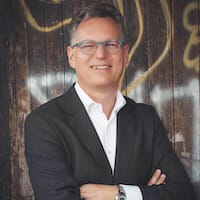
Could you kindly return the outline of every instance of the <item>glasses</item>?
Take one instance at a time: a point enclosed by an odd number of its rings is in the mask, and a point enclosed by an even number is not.
[[[101,44],[104,48],[108,54],[114,54],[118,52],[122,49],[120,48],[125,45],[125,42],[122,40],[119,41],[115,40],[110,40],[99,42],[92,40],[85,40],[78,43],[76,43],[71,46],[72,48],[77,47],[81,49],[82,53],[89,55],[91,55],[95,53],[99,45]]]

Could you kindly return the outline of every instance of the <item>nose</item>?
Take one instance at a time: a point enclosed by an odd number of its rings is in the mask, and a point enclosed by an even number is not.
[[[96,57],[100,58],[104,58],[106,55],[106,50],[103,44],[99,44],[97,47],[95,54]]]

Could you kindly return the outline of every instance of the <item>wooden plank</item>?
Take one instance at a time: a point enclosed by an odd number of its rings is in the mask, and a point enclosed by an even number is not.
[[[127,92],[128,96],[132,98],[137,102],[149,102],[149,94],[148,83],[145,78],[144,80],[140,82],[138,78],[141,78],[148,69],[148,60],[146,51],[147,45],[146,41],[147,35],[147,30],[145,26],[148,17],[145,11],[145,1],[132,1],[128,0],[130,1],[124,2],[123,8],[124,6],[123,12],[125,16],[126,21],[127,33],[127,40],[130,46],[129,57],[129,64],[126,71],[127,80],[125,80],[125,84],[127,85]]]
[[[37,29],[45,26],[44,4],[43,2],[39,1],[29,1],[27,4],[27,8],[28,8],[30,12],[32,17],[37,21],[38,25],[37,27],[30,23],[28,25],[28,55],[29,65],[30,71],[28,79],[29,87],[31,98],[31,109],[33,109],[37,107],[41,104],[46,102],[47,100],[47,91],[46,70],[46,54],[45,50],[46,46],[46,33]],[[27,21],[28,16],[26,15],[25,16]]]
[[[64,64],[63,59],[64,55],[63,38],[63,28],[61,27],[53,31],[46,33],[46,44],[45,48],[46,60],[46,69],[47,89],[48,93],[47,94],[48,99],[50,99],[58,95],[63,93],[64,89]],[[46,27],[50,27],[54,26],[60,22],[64,21],[63,20],[62,4],[47,4],[47,2],[44,6],[45,18],[45,25]]]
[[[159,115],[163,122],[170,140],[173,142],[174,127],[173,124],[173,100],[172,69],[171,52],[172,32],[172,28],[170,10],[170,1],[162,1],[156,0],[153,4],[148,0],[146,5],[147,21],[146,25],[147,31],[147,39],[148,47],[147,45],[148,64],[149,76],[148,81],[151,99],[150,103],[154,105]]]
[[[30,105],[29,92],[27,88],[27,82],[26,82],[28,75],[28,68],[27,51],[28,53],[27,44],[27,28],[26,24],[23,19],[22,13],[20,9],[18,1],[12,1],[11,9],[12,11],[12,24],[9,26],[12,27],[10,40],[9,53],[9,70],[8,74],[9,80],[9,90],[10,94],[9,109],[9,121],[10,127],[11,147],[12,181],[12,199],[20,200],[31,199],[32,194],[30,188],[29,181],[26,164],[24,156],[24,147],[23,126],[26,115],[30,110]]]
[[[172,9],[174,22],[175,26],[175,30],[173,46],[173,72],[174,94],[174,99],[175,105],[174,110],[175,118],[174,116],[175,129],[176,151],[179,156],[183,162],[186,168],[188,173],[191,178],[194,185],[199,185],[200,179],[199,173],[200,171],[199,159],[200,145],[200,141],[199,132],[200,134],[199,121],[200,118],[199,113],[200,108],[199,97],[199,72],[195,70],[195,65],[191,65],[191,60],[199,55],[199,50],[197,42],[193,44],[191,40],[195,41],[192,34],[198,29],[193,25],[198,24],[197,6],[194,9],[193,7],[194,3],[197,5],[197,2],[192,2],[188,0],[182,1],[172,1]],[[199,190],[196,186],[196,191]]]
[[[75,72],[70,66],[68,62],[67,55],[66,56],[67,47],[70,43],[69,38],[69,33],[71,28],[70,23],[63,26],[63,56],[63,60],[65,68],[64,69],[64,88],[65,90],[69,89],[69,88],[75,81],[76,77]],[[80,2],[75,1],[71,0],[67,0],[69,1],[64,1],[62,6],[63,8],[63,21],[68,20],[73,17],[75,12],[76,12],[76,7],[80,5]]]
[[[8,80],[7,75],[8,67],[7,69],[8,63],[8,46],[9,34],[10,28],[9,30],[9,25],[11,21],[11,15],[10,8],[11,2],[9,1],[3,1],[2,3],[1,1],[0,14],[0,53],[0,107],[0,199],[3,200],[10,200],[11,198],[11,171],[10,154],[11,156],[10,148],[9,125],[9,99]]]
[[[197,75],[198,83],[196,83],[196,85],[198,92],[196,93],[195,104],[198,104],[197,111],[195,111],[195,120],[193,120],[194,127],[196,127],[192,137],[193,141],[192,146],[193,151],[192,166],[192,179],[195,189],[196,195],[196,199],[200,199],[200,147],[199,149],[200,143],[200,99],[200,4],[199,0],[194,1],[197,5],[197,9],[195,9],[196,13],[195,14],[195,25],[198,26],[198,33],[195,35],[198,37],[198,41],[196,45],[196,54],[194,53],[198,59]]]

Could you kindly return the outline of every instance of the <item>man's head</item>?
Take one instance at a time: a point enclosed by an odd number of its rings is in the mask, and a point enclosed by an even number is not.
[[[75,69],[78,80],[78,82],[85,91],[98,90],[96,89],[100,88],[104,91],[110,88],[111,90],[116,91],[118,87],[120,78],[123,71],[128,60],[128,45],[124,42],[123,26],[123,18],[119,11],[114,7],[110,5],[106,4],[94,4],[94,5],[82,9],[76,16],[73,21],[71,36],[71,43],[67,50],[68,58],[70,66]]]

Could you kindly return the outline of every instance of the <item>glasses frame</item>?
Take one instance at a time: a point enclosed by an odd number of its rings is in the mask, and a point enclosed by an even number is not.
[[[122,48],[125,44],[126,44],[124,40],[123,39],[121,40],[110,40],[102,41],[98,42],[94,40],[84,40],[82,41],[71,45],[71,48],[77,47],[81,49],[81,52],[87,55],[91,55],[95,53],[100,44],[108,51],[108,49],[106,47],[107,43],[110,42],[115,42],[120,46],[118,47],[120,48],[116,49],[116,53],[115,50],[113,53],[109,52],[109,54],[113,54],[117,53],[117,50]],[[84,52],[82,45],[83,44],[86,42],[94,42],[95,44],[95,48],[94,52],[90,53],[88,53]]]

